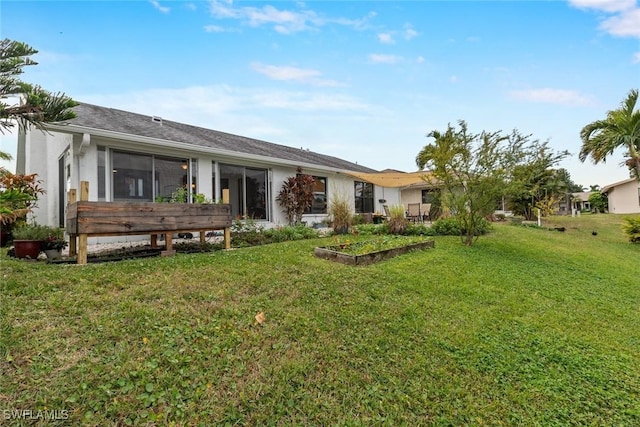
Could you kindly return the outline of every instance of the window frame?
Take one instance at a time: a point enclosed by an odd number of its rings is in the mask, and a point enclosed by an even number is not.
[[[374,213],[375,202],[375,185],[364,181],[354,181],[354,205],[355,213],[359,214],[368,213]],[[365,197],[364,194],[366,194],[367,190],[366,188],[370,186],[370,197]],[[362,184],[362,190],[360,190],[360,195],[358,195],[358,186]],[[367,210],[367,201],[370,201],[370,210]]]

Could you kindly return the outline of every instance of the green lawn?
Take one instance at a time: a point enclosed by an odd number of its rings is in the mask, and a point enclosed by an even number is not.
[[[640,425],[640,246],[627,243],[620,230],[621,216],[587,214],[579,218],[558,218],[543,226],[565,226],[565,232],[501,224],[468,249],[456,237],[436,237],[436,248],[407,254],[367,267],[350,267],[313,257],[313,247],[331,244],[331,238],[274,244],[230,251],[79,266],[15,261],[0,257],[0,417],[9,410],[65,410],[70,418],[45,425],[329,425]],[[267,319],[259,325],[254,316],[262,311]]]

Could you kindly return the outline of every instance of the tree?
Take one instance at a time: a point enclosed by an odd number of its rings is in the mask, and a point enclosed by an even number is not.
[[[624,149],[628,158],[624,163],[635,177],[640,180],[640,112],[637,108],[637,104],[639,93],[637,89],[632,89],[619,109],[608,111],[605,119],[595,121],[586,125],[581,131],[582,146],[578,157],[583,163],[589,156],[595,164],[606,161],[607,156],[611,155],[616,149]]]
[[[592,209],[594,209],[596,213],[605,212],[608,207],[608,199],[606,195],[600,192],[594,192],[588,196],[588,200]]]
[[[567,151],[555,152],[550,147],[548,141],[542,142],[538,140],[532,140],[530,135],[523,136],[514,131],[511,137],[515,144],[513,149],[516,157],[508,185],[507,191],[509,207],[515,214],[523,216],[529,220],[535,217],[534,207],[541,209],[546,213],[550,213],[556,208],[558,201],[565,199],[570,187],[576,187],[571,180],[568,172],[564,169],[554,169],[553,167],[568,155]]]
[[[446,131],[442,132],[435,130],[428,134],[428,137],[434,138],[434,142],[425,146],[416,157],[416,163],[420,169],[428,168],[431,172],[430,177],[441,186],[443,207],[453,215],[462,233],[461,238],[464,244],[471,246],[479,235],[478,231],[486,217],[494,213],[498,201],[504,193],[505,184],[512,156],[509,148],[503,149],[500,145],[510,138],[497,133],[472,134],[468,130],[466,122],[459,120],[459,130],[449,124]]]
[[[38,52],[25,43],[4,38],[0,43],[0,134],[12,128],[17,124],[20,129],[24,130],[31,126],[42,129],[44,123],[67,120],[76,117],[71,108],[78,104],[62,93],[51,93],[36,85],[32,85],[21,81],[19,75],[23,73],[23,67],[37,65],[30,57]],[[20,98],[20,102],[16,104],[9,104],[9,98]]]
[[[279,203],[287,217],[289,224],[294,224],[299,225],[302,221],[302,216],[311,206],[314,197],[313,193],[314,179],[311,175],[302,174],[302,170],[299,166],[296,170],[296,176],[289,177],[282,185],[281,189],[275,200]]]

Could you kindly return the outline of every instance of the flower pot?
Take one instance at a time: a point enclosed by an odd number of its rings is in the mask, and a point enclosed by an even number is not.
[[[49,260],[56,260],[61,259],[61,255],[62,251],[57,249],[46,249],[44,252]]]
[[[41,251],[42,242],[38,240],[14,240],[15,254],[17,258],[26,258],[37,259],[37,258]]]
[[[11,239],[11,235],[10,232],[6,231],[2,230],[4,231],[0,231],[0,247],[4,247],[10,240]]]

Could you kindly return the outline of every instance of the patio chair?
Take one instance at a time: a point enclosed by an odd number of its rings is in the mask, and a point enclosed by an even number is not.
[[[388,205],[384,204],[386,205],[383,205],[384,213],[387,221],[388,219],[389,221],[390,215],[391,217]]]
[[[423,221],[427,221],[425,220],[431,221],[431,208],[432,204],[430,203],[425,203],[427,204],[422,204],[421,210],[422,214],[422,217]]]
[[[418,221],[422,222],[422,218],[420,208],[421,204],[419,203],[409,203],[407,206],[407,219],[414,222],[418,222]]]

